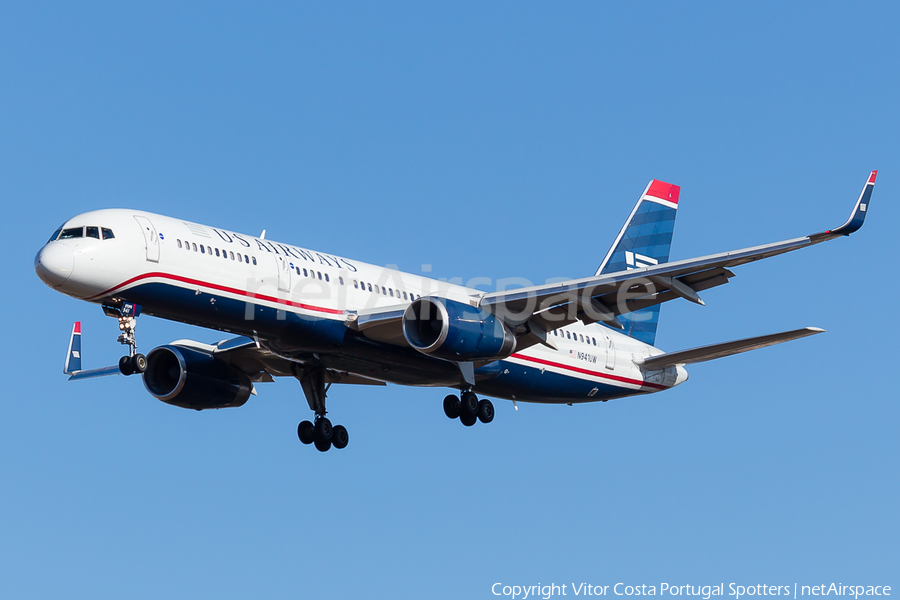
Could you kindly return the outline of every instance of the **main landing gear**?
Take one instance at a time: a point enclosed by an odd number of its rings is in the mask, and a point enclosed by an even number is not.
[[[117,339],[118,343],[128,346],[128,355],[121,357],[118,364],[120,372],[124,375],[141,374],[147,369],[147,361],[144,355],[136,352],[137,345],[135,335],[136,319],[140,314],[140,305],[126,303],[120,308],[103,305],[104,313],[108,316],[116,318],[121,332]]]
[[[332,447],[339,449],[345,448],[349,441],[347,429],[341,425],[333,426],[330,420],[326,417],[325,402],[327,390],[330,386],[325,384],[325,370],[322,366],[306,365],[295,370],[295,377],[299,380],[311,410],[315,411],[315,417],[313,422],[306,420],[300,422],[297,429],[298,437],[303,444],[314,444],[317,449],[322,452],[328,451]]]
[[[451,419],[458,419],[466,426],[472,426],[478,420],[486,424],[491,422],[494,417],[494,408],[491,401],[485,399],[479,401],[475,393],[469,390],[463,392],[460,397],[453,395],[446,396],[443,402],[443,408],[446,416]]]

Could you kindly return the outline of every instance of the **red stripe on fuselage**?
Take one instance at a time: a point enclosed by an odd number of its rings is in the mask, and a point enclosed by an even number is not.
[[[579,373],[611,380],[624,383],[661,390],[669,389],[667,386],[623,377],[563,364],[547,360],[516,353],[510,356],[510,358],[515,358],[545,365],[572,371]]]
[[[169,279],[194,286],[200,286],[250,298],[256,298],[261,300],[290,306],[301,309],[339,315],[343,315],[344,311],[295,302],[260,294],[256,294],[238,289],[162,272],[151,272],[134,277],[91,298],[93,300],[107,295],[143,279],[152,278]]]

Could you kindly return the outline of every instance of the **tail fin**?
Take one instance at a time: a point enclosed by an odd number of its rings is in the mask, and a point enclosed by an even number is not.
[[[680,190],[679,186],[652,179],[635,206],[595,275],[611,273],[668,262]],[[620,316],[619,319],[625,327],[624,333],[653,346],[655,340],[660,306],[656,305]]]

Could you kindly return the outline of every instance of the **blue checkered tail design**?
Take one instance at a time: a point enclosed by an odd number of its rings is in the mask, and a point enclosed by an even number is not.
[[[636,269],[668,262],[677,209],[680,187],[653,179],[641,196],[598,270],[597,275]],[[619,319],[625,327],[624,333],[653,346],[655,342],[660,306],[657,305],[621,315]]]

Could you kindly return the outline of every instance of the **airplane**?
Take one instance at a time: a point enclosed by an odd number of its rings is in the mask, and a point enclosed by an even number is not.
[[[878,172],[872,170],[846,223],[838,228],[779,242],[674,262],[668,260],[681,187],[651,179],[596,272],[580,279],[489,292],[265,239],[265,230],[258,237],[138,210],[108,209],[78,214],[59,227],[36,255],[34,267],[41,280],[56,291],[101,306],[105,314],[118,320],[119,342],[129,349],[116,366],[82,370],[80,321],[74,324],[63,371],[72,381],[116,374],[141,374],[146,391],[164,403],[193,410],[239,407],[257,392],[255,384],[286,376],[298,379],[313,417],[298,424],[299,440],[322,451],[348,446],[348,430],[326,418],[326,398],[332,384],[383,386],[389,384],[457,389],[443,399],[444,415],[467,426],[494,420],[494,404],[480,395],[519,402],[575,404],[664,391],[689,379],[685,365],[711,360],[821,333],[823,329],[808,327],[668,353],[654,346],[661,303],[678,299],[704,305],[699,293],[729,282],[737,266],[850,235],[863,226]],[[181,339],[152,349],[146,356],[137,352],[135,327],[141,313],[236,335],[214,344]]]

